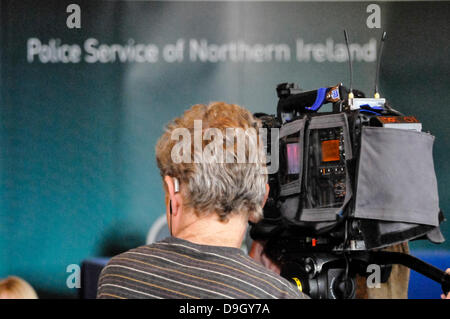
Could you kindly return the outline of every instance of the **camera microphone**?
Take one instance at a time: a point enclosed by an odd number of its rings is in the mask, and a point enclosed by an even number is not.
[[[353,89],[353,78],[352,63],[350,50],[349,45],[348,35],[346,30],[344,28],[344,34],[346,46],[348,54],[349,67],[350,83],[349,82],[350,88],[348,98],[349,100],[354,98]]]
[[[375,83],[374,94],[374,98],[380,98],[379,89],[378,87],[379,83],[379,76],[381,63],[382,49],[383,51],[384,42],[386,38],[386,33],[387,32],[383,31],[380,43],[380,46],[377,59],[378,59],[377,67],[376,70]]]

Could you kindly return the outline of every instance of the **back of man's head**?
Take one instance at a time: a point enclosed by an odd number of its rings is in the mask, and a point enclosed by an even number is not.
[[[215,102],[208,105],[194,105],[181,116],[168,124],[165,132],[160,138],[156,146],[156,159],[162,177],[168,176],[179,179],[181,186],[181,194],[183,198],[183,205],[187,208],[193,209],[196,214],[204,214],[217,213],[222,221],[227,220],[230,214],[246,214],[254,220],[260,219],[262,212],[262,208],[266,191],[267,175],[264,150],[259,134],[260,122],[247,110],[237,105],[220,102]]]

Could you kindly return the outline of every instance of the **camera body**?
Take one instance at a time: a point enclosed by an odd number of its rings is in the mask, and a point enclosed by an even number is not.
[[[266,129],[279,129],[279,170],[269,176],[270,193],[264,209],[264,218],[250,229],[251,238],[265,242],[265,253],[273,260],[281,265],[281,275],[289,279],[313,298],[351,298],[355,296],[356,285],[355,278],[356,274],[367,276],[368,260],[357,257],[359,252],[375,251],[389,246],[417,239],[427,239],[436,243],[444,241],[438,228],[444,217],[439,208],[437,185],[432,156],[433,135],[422,131],[421,123],[413,116],[405,116],[391,107],[383,98],[366,98],[362,92],[345,88],[342,84],[305,92],[293,84],[284,83],[276,86],[279,99],[276,115],[256,114]],[[390,267],[382,266],[382,277],[384,281],[389,277]],[[272,137],[268,137],[267,153],[270,155]]]

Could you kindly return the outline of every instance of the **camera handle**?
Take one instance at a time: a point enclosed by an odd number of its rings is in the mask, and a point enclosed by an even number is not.
[[[450,274],[447,273],[434,266],[423,261],[411,255],[397,252],[375,251],[366,251],[362,252],[353,252],[349,254],[352,259],[360,260],[366,263],[371,264],[386,265],[399,264],[407,267],[437,282],[441,285],[443,292],[447,295],[450,289]]]

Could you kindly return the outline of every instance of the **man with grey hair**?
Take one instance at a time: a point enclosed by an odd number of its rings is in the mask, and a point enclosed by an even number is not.
[[[267,174],[263,147],[259,134],[260,123],[245,109],[236,105],[217,102],[209,105],[195,105],[169,124],[156,145],[156,159],[162,177],[165,194],[166,214],[171,236],[159,242],[130,250],[113,258],[103,270],[98,283],[98,298],[299,298],[308,298],[289,282],[252,259],[240,249],[249,220],[255,222],[261,218],[263,206],[268,195]]]

